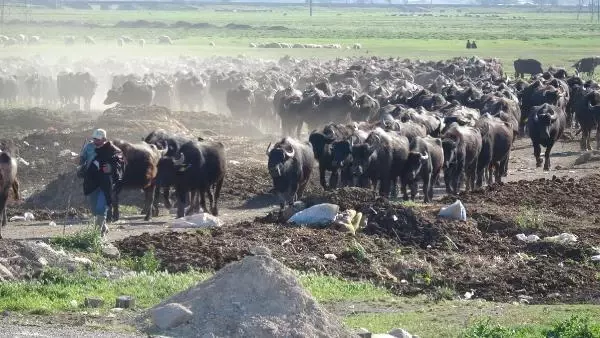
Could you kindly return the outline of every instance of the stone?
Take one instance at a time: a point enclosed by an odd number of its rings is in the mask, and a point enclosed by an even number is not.
[[[385,333],[383,334],[375,334],[371,335],[371,338],[396,338],[395,336]]]
[[[326,259],[332,260],[336,260],[337,258],[338,257],[334,254],[325,254],[324,257]]]
[[[111,259],[119,259],[120,257],[120,252],[117,247],[116,247],[111,243],[102,243],[102,252],[103,256],[104,256]]]
[[[135,299],[131,296],[119,296],[118,298],[117,296],[115,308],[117,308],[130,309],[135,307]]]
[[[399,338],[411,338],[414,336],[411,334],[407,331],[401,328],[393,328],[389,333],[389,335]]]
[[[87,296],[84,300],[84,303],[85,307],[95,308],[99,308],[100,307],[104,304],[104,300],[100,298],[88,297]]]
[[[0,264],[0,279],[3,280],[13,280],[14,278],[14,277],[11,271],[7,268],[4,265]]]
[[[358,336],[362,338],[371,338],[372,336],[368,329],[364,328],[359,328],[357,331]]]
[[[154,309],[151,314],[152,321],[158,328],[163,329],[170,329],[178,326],[188,321],[192,318],[193,313],[189,309],[178,303],[169,303],[164,306]]]
[[[268,248],[264,246],[257,246],[250,249],[250,253],[255,256],[271,256],[271,250]]]

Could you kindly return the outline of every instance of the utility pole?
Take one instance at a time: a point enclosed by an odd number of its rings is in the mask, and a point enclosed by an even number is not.
[[[4,23],[5,5],[5,0],[2,0],[0,14],[0,32],[3,33],[4,33],[3,28],[4,30]]]
[[[312,5],[313,1],[314,0],[309,0],[309,9],[310,17],[312,17],[313,11]]]

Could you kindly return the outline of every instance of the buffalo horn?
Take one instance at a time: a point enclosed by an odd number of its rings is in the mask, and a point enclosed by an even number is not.
[[[272,143],[270,142],[266,150],[266,154],[268,157],[269,154],[269,150]]]
[[[421,160],[427,160],[429,157],[428,153],[422,153],[420,154]]]
[[[294,156],[295,152],[294,147],[293,149],[292,147],[291,152],[285,151],[285,155],[290,158],[292,158]]]

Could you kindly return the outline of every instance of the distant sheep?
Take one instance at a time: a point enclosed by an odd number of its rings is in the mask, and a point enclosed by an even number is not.
[[[145,43],[145,39],[139,39],[138,41],[138,45],[143,48],[144,47],[146,42]]]
[[[96,43],[94,38],[90,36],[85,36],[84,40],[85,42],[85,44],[90,44],[95,45]]]
[[[124,40],[122,38],[118,38],[117,41],[117,46],[119,47],[123,47],[124,43]]]
[[[209,44],[209,46],[214,47],[215,45],[216,44],[212,41],[210,41]]]
[[[32,45],[33,44],[38,44],[40,41],[40,37],[38,36],[31,36],[28,41],[28,44]]]
[[[16,40],[20,43],[24,43],[27,42],[27,37],[23,34],[19,34],[16,36]]]
[[[75,44],[75,37],[73,36],[66,36],[65,35],[64,40],[65,45],[71,45]]]
[[[161,44],[167,44],[171,45],[172,43],[172,41],[170,37],[166,35],[163,35],[158,37],[158,43]]]
[[[126,36],[125,37],[124,35],[120,37],[123,41],[124,44],[129,44],[133,42],[133,41],[130,37]]]
[[[359,43],[355,43],[352,45],[352,49],[356,49],[357,50],[362,48],[362,45]]]

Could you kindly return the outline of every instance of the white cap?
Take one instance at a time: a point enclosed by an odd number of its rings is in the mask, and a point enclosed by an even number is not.
[[[92,134],[92,138],[95,139],[106,139],[106,131],[103,129],[95,129]]]

